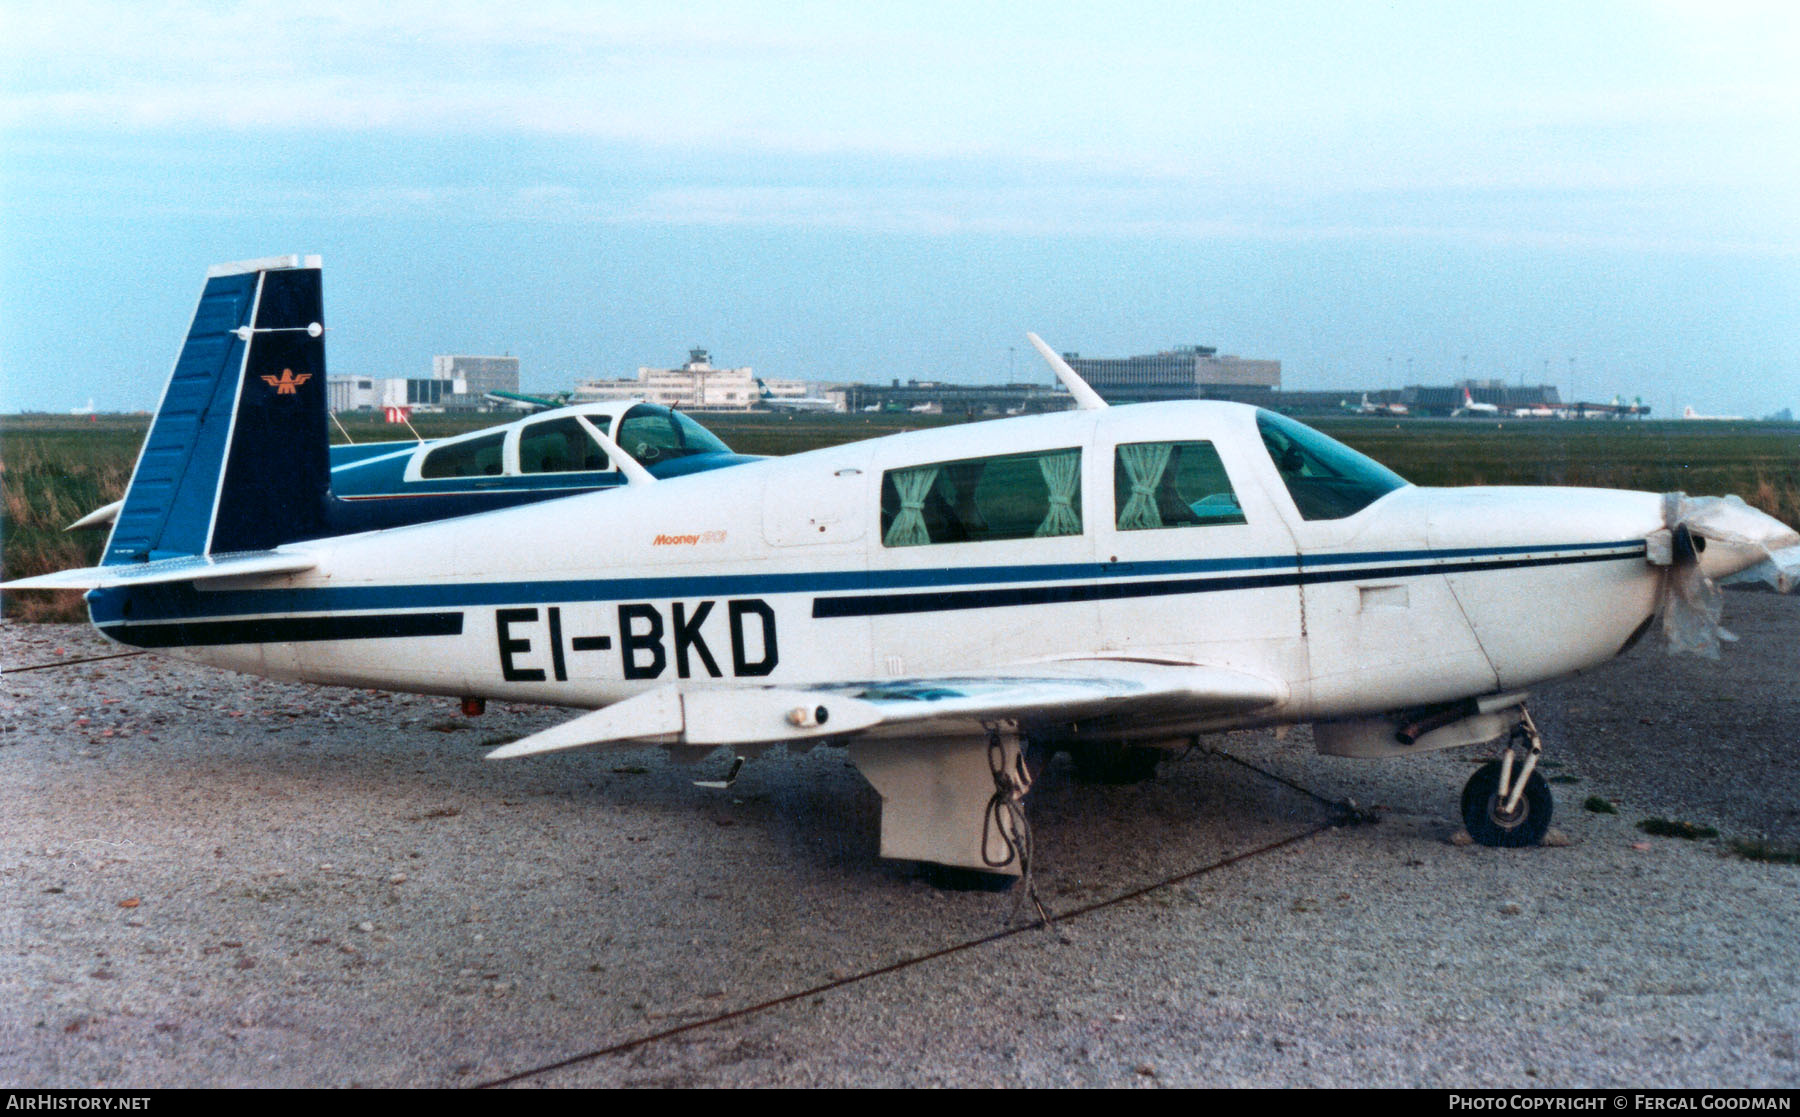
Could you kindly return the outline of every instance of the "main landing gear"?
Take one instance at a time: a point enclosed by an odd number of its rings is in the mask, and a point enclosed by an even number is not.
[[[1537,767],[1542,751],[1542,737],[1526,711],[1520,708],[1521,720],[1512,730],[1501,758],[1481,766],[1467,782],[1461,800],[1462,816],[1469,833],[1476,842],[1485,846],[1514,848],[1540,844],[1548,830],[1553,812],[1552,791]]]

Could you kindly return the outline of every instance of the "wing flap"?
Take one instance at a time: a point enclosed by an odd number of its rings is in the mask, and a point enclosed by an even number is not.
[[[1021,718],[1025,720],[1059,720],[1116,714],[1145,716],[1173,711],[1221,712],[1259,708],[1284,699],[1287,688],[1275,680],[1237,670],[1199,665],[1125,659],[1093,658],[1047,662],[967,675],[821,687],[845,693],[876,705],[887,723],[900,723],[946,719]]]
[[[258,551],[206,556],[184,556],[147,562],[72,569],[0,583],[0,589],[90,589],[294,573],[313,569],[317,564],[316,558],[307,554]]]
[[[486,759],[503,759],[586,746],[631,745],[655,741],[701,747],[777,743],[859,732],[882,720],[872,705],[841,695],[781,688],[713,688],[682,691],[670,685],[594,711],[493,750]]]

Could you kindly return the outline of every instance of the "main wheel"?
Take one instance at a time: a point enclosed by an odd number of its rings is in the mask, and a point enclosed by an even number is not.
[[[1014,875],[995,873],[959,866],[950,866],[929,862],[917,862],[917,875],[931,886],[943,891],[968,892],[1007,893],[1016,886],[1020,878]]]
[[[1461,803],[1463,820],[1471,837],[1478,843],[1486,846],[1511,848],[1533,846],[1541,842],[1548,830],[1553,812],[1553,797],[1550,787],[1539,771],[1534,770],[1526,782],[1516,810],[1509,814],[1505,812],[1499,794],[1501,761],[1491,761],[1476,771],[1465,787]]]

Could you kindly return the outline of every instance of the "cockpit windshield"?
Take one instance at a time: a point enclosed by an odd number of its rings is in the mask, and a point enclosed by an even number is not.
[[[1258,428],[1265,445],[1302,518],[1309,520],[1329,520],[1350,517],[1390,492],[1406,486],[1408,482],[1383,465],[1313,429],[1268,410],[1257,411]]]
[[[706,453],[730,453],[729,447],[698,423],[679,412],[658,405],[645,403],[632,407],[620,422],[615,440],[627,453],[646,466],[659,461]]]

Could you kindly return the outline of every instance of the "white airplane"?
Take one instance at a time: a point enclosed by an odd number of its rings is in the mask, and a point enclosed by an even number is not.
[[[319,535],[341,535],[428,521],[626,485],[627,471],[637,465],[659,478],[755,460],[735,453],[702,425],[683,413],[635,398],[566,405],[540,401],[544,406],[528,417],[454,436],[414,442],[371,442],[330,446],[330,493],[319,526]],[[125,502],[120,500],[95,510],[69,526],[68,531],[109,528]],[[632,464],[608,458],[593,428],[628,449]],[[533,398],[498,391],[489,395],[512,401],[529,401]],[[308,389],[303,383],[296,385],[296,397]]]
[[[1684,407],[1681,419],[1691,421],[1745,421],[1745,416],[1707,415],[1698,413],[1690,404]]]
[[[213,269],[100,566],[10,582],[6,588],[85,588],[92,621],[111,640],[233,670],[318,683],[582,707],[591,711],[489,753],[494,760],[572,748],[665,746],[677,752],[841,746],[882,795],[881,855],[949,866],[988,881],[1018,876],[1029,853],[1021,800],[1047,754],[1061,748],[1101,774],[1146,776],[1162,751],[1228,728],[1313,722],[1319,750],[1351,757],[1401,756],[1507,738],[1504,754],[1468,781],[1461,813],[1477,841],[1504,846],[1538,842],[1551,820],[1551,790],[1537,769],[1542,743],[1524,708],[1528,687],[1607,661],[1645,634],[1661,609],[1673,633],[1703,646],[1716,632],[1711,580],[1771,558],[1800,567],[1800,533],[1737,502],[1566,487],[1424,489],[1302,424],[1247,405],[1202,401],[1109,407],[1039,338],[1029,338],[1066,384],[1078,409],[909,433],[662,480],[638,469],[621,489],[379,531],[308,538],[327,479],[321,394],[283,393],[282,385],[325,373],[317,258],[285,257]]]
[[[1360,405],[1353,407],[1345,405],[1346,409],[1355,414],[1392,416],[1396,417],[1409,415],[1409,410],[1406,404],[1395,402],[1391,403],[1371,402],[1366,392],[1362,394]]]
[[[1468,388],[1464,387],[1463,391],[1464,399],[1463,405],[1452,412],[1452,417],[1461,417],[1466,415],[1485,416],[1499,415],[1499,408],[1496,404],[1474,401]]]
[[[842,408],[838,402],[827,397],[813,396],[776,396],[759,377],[756,381],[760,393],[759,406],[773,412],[839,412]]]

